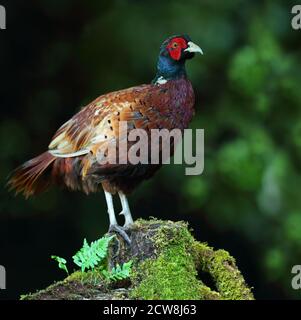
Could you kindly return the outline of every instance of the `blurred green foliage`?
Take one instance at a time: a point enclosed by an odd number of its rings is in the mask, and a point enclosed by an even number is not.
[[[301,40],[301,33],[291,28],[291,7],[295,3],[287,0],[271,1],[240,0],[222,1],[213,0],[135,1],[124,0],[108,1],[42,0],[38,2],[27,1],[26,5],[19,3],[18,11],[25,13],[12,15],[0,55],[1,69],[7,80],[1,86],[1,96],[6,98],[2,105],[4,112],[0,121],[0,174],[2,182],[16,165],[44,150],[54,131],[76,111],[99,94],[151,81],[154,76],[159,45],[168,35],[186,32],[203,50],[205,54],[188,62],[187,70],[196,92],[196,113],[191,128],[205,128],[205,171],[200,177],[186,176],[182,166],[165,166],[153,180],[140,187],[132,198],[131,205],[135,216],[165,214],[171,219],[196,217],[200,222],[200,228],[210,228],[215,235],[227,234],[227,246],[238,247],[240,243],[231,243],[231,235],[236,234],[248,250],[237,257],[239,264],[244,255],[255,264],[251,266],[244,266],[244,272],[254,279],[255,297],[268,298],[275,287],[283,297],[300,297],[300,293],[291,289],[291,267],[301,263],[301,164]],[[88,234],[93,239],[100,235],[99,225],[106,230],[106,211],[102,195],[93,195],[87,198],[83,195],[53,190],[33,200],[26,201],[19,197],[14,200],[1,188],[0,212],[12,216],[59,213],[58,208],[63,208],[64,213],[76,227],[81,238]],[[26,40],[14,24],[26,22]]]

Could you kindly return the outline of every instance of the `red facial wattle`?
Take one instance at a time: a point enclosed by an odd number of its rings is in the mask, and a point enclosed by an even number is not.
[[[167,46],[167,49],[172,59],[176,60],[180,60],[181,56],[182,49],[186,49],[187,48],[187,44],[185,39],[178,37],[179,38],[174,38],[171,40]]]

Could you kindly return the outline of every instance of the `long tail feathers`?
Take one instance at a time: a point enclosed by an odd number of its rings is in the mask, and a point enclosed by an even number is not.
[[[56,158],[48,152],[46,152],[28,161],[18,168],[13,172],[12,176],[8,182],[8,185],[11,190],[15,189],[16,194],[21,193],[27,198],[31,196],[39,193],[45,190],[50,185],[51,181],[50,176],[47,177],[46,170],[49,166]]]

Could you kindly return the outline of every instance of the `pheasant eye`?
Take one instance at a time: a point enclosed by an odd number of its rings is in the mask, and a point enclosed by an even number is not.
[[[177,42],[173,42],[172,44],[172,48],[177,48],[178,47],[178,43]]]

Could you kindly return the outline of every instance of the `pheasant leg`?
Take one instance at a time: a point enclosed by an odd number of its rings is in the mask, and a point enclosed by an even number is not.
[[[124,215],[125,219],[125,223],[123,227],[124,228],[126,229],[130,227],[133,223],[133,221],[131,213],[127,199],[126,195],[121,192],[118,193],[119,195],[122,207],[122,211],[118,214],[123,215]]]
[[[106,191],[104,191],[108,209],[109,219],[110,223],[109,230],[108,232],[110,233],[115,232],[119,234],[130,246],[131,242],[131,241],[129,237],[122,227],[119,226],[117,222],[114,210],[112,194]]]

